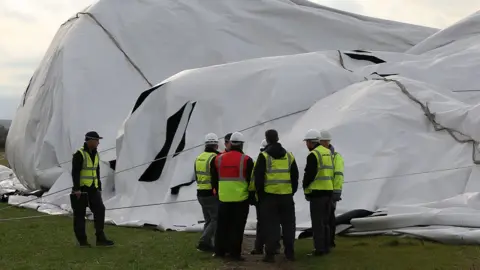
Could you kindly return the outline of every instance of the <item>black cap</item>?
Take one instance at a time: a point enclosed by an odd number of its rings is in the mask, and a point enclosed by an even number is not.
[[[100,137],[98,133],[94,131],[90,131],[85,134],[85,141],[92,140],[99,140],[104,138],[102,137]]]
[[[232,133],[227,133],[229,134],[226,134],[224,138],[225,142],[229,142],[232,135]]]
[[[279,141],[278,132],[276,130],[272,129],[265,131],[265,138],[268,144],[269,143],[275,143]]]

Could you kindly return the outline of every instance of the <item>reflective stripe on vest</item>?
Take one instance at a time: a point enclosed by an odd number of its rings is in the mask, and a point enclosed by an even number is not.
[[[258,203],[258,193],[256,191],[255,180],[254,173],[257,160],[256,162],[255,160],[254,165],[251,175],[251,179],[248,187],[248,191],[251,192],[255,192],[255,198]]]
[[[255,184],[255,180],[254,173],[257,161],[256,162],[255,160],[254,165],[251,175],[251,179],[248,187],[248,191],[251,192],[255,192],[256,190]]]
[[[305,191],[305,194],[308,194],[312,192],[312,190],[329,190],[329,191],[333,190],[333,177],[334,175],[333,158],[330,150],[322,146],[319,146],[310,152],[316,156],[318,167],[316,176],[314,180]]]
[[[344,181],[344,172],[343,174],[344,168],[344,161],[342,156],[337,152],[335,152],[333,157],[334,161],[334,171],[333,188],[333,192],[339,194],[343,193],[342,192],[343,185]]]
[[[261,152],[265,157],[266,161],[265,184],[265,192],[273,194],[292,194],[292,190],[291,179],[290,173],[291,165],[294,159],[292,153],[287,153],[284,157],[277,159],[273,158],[265,152]]]
[[[83,157],[83,164],[82,169],[80,172],[80,186],[84,186],[91,187],[93,183],[97,189],[98,187],[98,182],[97,169],[99,165],[99,161],[98,152],[95,156],[95,161],[92,161],[90,154],[82,148],[79,149],[79,150]]]
[[[197,189],[200,190],[210,190],[212,189],[211,182],[211,177],[210,166],[212,159],[218,154],[214,153],[208,152],[204,152],[198,156],[195,162],[195,166],[196,170],[195,172],[197,181]]]
[[[235,151],[231,151],[221,155],[217,157],[216,163],[219,175],[219,188],[218,192],[219,196],[219,200],[222,202],[236,202],[245,201],[248,197],[248,187],[244,173],[244,170],[246,155],[240,153]],[[234,169],[234,170],[238,176],[231,176],[225,175],[226,166],[225,165],[225,159],[231,159],[235,155],[237,155],[237,153],[241,155],[239,159],[239,163],[240,164],[236,163],[234,168],[231,164],[228,164],[230,169]]]

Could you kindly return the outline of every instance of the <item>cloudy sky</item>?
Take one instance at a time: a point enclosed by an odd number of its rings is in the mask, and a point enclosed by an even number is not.
[[[0,119],[9,119],[13,118],[17,106],[29,80],[50,43],[60,24],[71,16],[96,0],[0,0],[0,51]],[[320,4],[347,11],[374,17],[400,21],[439,28],[445,27],[480,9],[480,0],[311,0]]]

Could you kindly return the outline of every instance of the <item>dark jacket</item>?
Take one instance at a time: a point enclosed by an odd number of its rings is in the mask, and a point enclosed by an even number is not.
[[[197,188],[197,196],[201,197],[205,197],[214,196],[213,189],[213,188],[210,190],[198,190]],[[218,151],[212,148],[208,147],[206,147],[204,152],[220,154]],[[211,175],[215,167],[215,158],[213,158],[210,163],[210,169]],[[194,162],[194,180],[197,181],[196,172],[196,166]]]
[[[314,180],[316,176],[318,169],[318,163],[317,159],[313,153],[310,153],[307,157],[307,162],[305,168],[304,176],[303,181],[303,189],[306,189]],[[312,193],[305,195],[308,197],[312,197],[331,196],[333,192],[334,191],[319,190],[313,190]],[[319,146],[319,144],[318,143],[315,147],[315,148]]]
[[[83,157],[82,152],[78,151],[73,155],[72,162],[72,170],[71,175],[72,173],[73,186],[72,190],[77,191],[81,189],[80,186],[80,173],[83,167]],[[98,151],[96,149],[89,151],[86,143],[84,143],[84,149],[89,153],[92,160],[93,162]],[[97,169],[98,185],[98,190],[102,191],[102,183],[100,177],[100,163]],[[88,189],[95,190],[95,186],[93,185]]]
[[[256,162],[254,174],[255,178],[255,185],[256,189],[259,199],[266,195],[285,196],[290,196],[288,195],[269,194],[265,192],[265,184],[266,162],[266,158],[261,152],[258,157]],[[267,146],[264,151],[274,159],[278,159],[284,157],[287,153],[280,143],[274,143]],[[297,165],[295,160],[291,164],[290,173],[292,189],[294,195],[298,188],[298,183],[299,173]]]
[[[247,162],[246,173],[245,177],[246,177],[247,184],[248,186],[251,180],[251,177],[254,165],[254,163],[251,157],[247,156]],[[218,170],[216,166],[214,166],[211,171],[212,177],[212,187],[217,190],[217,193],[219,190],[219,177]],[[243,151],[236,149],[231,149],[229,152],[237,151],[243,154]]]

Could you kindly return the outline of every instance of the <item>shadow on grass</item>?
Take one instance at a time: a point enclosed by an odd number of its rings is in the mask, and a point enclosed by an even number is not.
[[[416,240],[397,239],[393,239],[385,242],[380,245],[383,246],[392,247],[403,246],[417,246],[424,245],[422,241]]]

